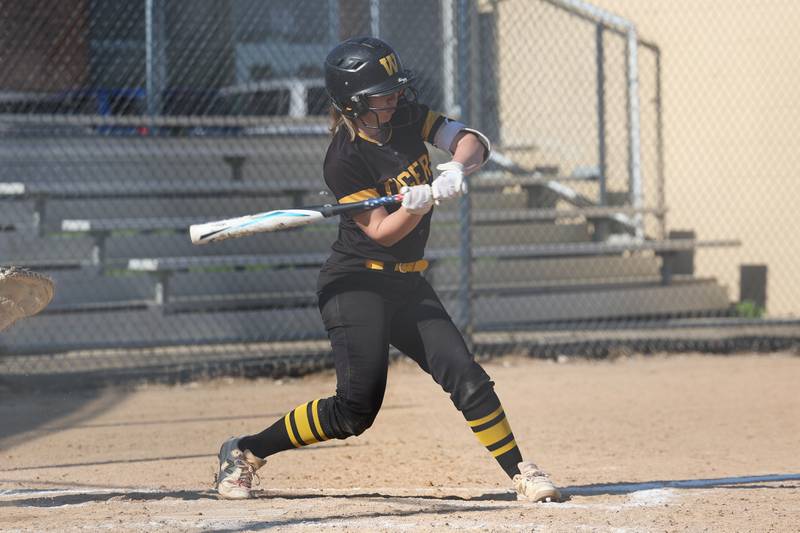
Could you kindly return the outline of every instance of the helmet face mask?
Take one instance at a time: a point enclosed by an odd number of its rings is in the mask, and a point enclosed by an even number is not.
[[[359,126],[370,129],[384,130],[393,126],[399,127],[411,124],[416,118],[409,112],[407,123],[399,124],[394,121],[381,123],[379,113],[388,109],[370,106],[369,97],[384,96],[401,91],[395,110],[394,117],[403,108],[415,108],[416,92],[410,84],[413,79],[413,74],[404,68],[397,54],[386,42],[370,37],[360,37],[347,40],[335,47],[328,55],[325,61],[326,88],[332,104],[342,115],[350,119],[359,119]]]
[[[365,95],[361,98],[366,100],[366,104],[365,111],[357,117],[353,118],[359,118],[361,127],[368,129],[381,129],[389,126],[396,127],[404,127],[409,125],[415,121],[417,117],[414,112],[416,109],[417,93],[414,87],[410,86],[406,86],[395,93],[399,93],[395,101],[394,105],[386,106],[376,105],[370,104],[370,99],[374,97],[381,97],[390,95]],[[391,115],[387,121],[381,121],[381,113],[392,111]],[[373,120],[366,118],[371,116]]]

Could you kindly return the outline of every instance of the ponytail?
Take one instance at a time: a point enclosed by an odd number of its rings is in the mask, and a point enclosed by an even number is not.
[[[330,123],[329,130],[331,135],[335,135],[342,127],[347,128],[349,135],[350,142],[354,141],[357,135],[356,131],[356,127],[352,120],[342,114],[335,106],[331,105],[330,108]]]

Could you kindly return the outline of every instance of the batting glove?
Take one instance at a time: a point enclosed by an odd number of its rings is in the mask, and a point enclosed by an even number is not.
[[[467,193],[467,185],[464,179],[463,170],[463,164],[456,161],[451,161],[447,163],[440,164],[436,167],[441,173],[432,183],[433,196],[436,201],[457,198]]]
[[[434,202],[433,197],[432,190],[430,185],[425,184],[409,187],[402,187],[400,192],[404,195],[401,205],[410,213],[416,215],[423,215],[429,212]]]

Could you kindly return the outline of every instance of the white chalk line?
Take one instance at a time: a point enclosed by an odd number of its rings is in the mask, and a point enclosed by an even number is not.
[[[181,499],[176,493],[192,493],[204,497],[211,493],[207,490],[96,487],[39,489],[0,489],[0,501],[37,498],[49,499],[61,496],[114,494],[119,496],[132,495],[131,499],[118,499],[114,503],[136,506],[143,502],[136,500],[136,494],[165,495],[163,500],[147,499],[149,512],[156,514],[145,521],[135,519],[115,522],[99,521],[84,526],[94,530],[159,531],[165,528],[211,530],[263,529],[279,525],[284,530],[307,531],[350,529],[405,531],[420,529],[467,531],[546,531],[546,523],[536,522],[537,510],[552,512],[576,510],[612,512],[665,506],[681,499],[691,498],[707,492],[681,489],[714,488],[732,484],[800,480],[800,474],[787,474],[709,479],[597,485],[565,488],[569,495],[582,497],[561,503],[537,504],[509,499],[513,491],[478,487],[373,487],[294,489],[269,489],[256,492],[262,498],[241,502],[218,501],[212,498]],[[359,509],[350,507],[343,500],[342,508],[316,520],[303,520],[303,509],[315,509],[318,503],[313,500],[326,497],[353,496],[353,505],[363,505],[359,500],[370,499],[376,506],[382,498],[386,499],[386,510],[379,506],[368,516],[358,516]],[[458,513],[479,508],[488,512],[501,512],[509,507],[513,510],[529,509],[531,513],[529,520],[500,521],[475,514],[473,519],[457,516]],[[72,508],[97,504],[108,504],[108,500],[91,500],[50,506],[23,505],[27,508],[36,507],[46,512],[52,508],[66,513]],[[309,500],[292,499],[288,507],[275,507],[282,495],[291,498],[308,495]],[[591,502],[591,496],[613,497],[619,503]],[[420,508],[411,515],[404,516],[398,505]],[[195,512],[201,509],[212,516],[196,517]],[[626,528],[612,528],[605,531],[626,532]],[[271,501],[273,505],[263,506],[264,501]],[[354,516],[335,516],[340,512]]]
[[[515,520],[501,523],[475,515],[475,521],[456,516],[444,518],[438,517],[443,512],[456,513],[469,510],[502,511],[510,507],[547,510],[555,512],[579,509],[589,511],[614,511],[659,507],[698,495],[698,491],[686,491],[681,489],[713,488],[733,484],[800,480],[800,474],[787,474],[709,479],[599,485],[566,488],[566,493],[575,496],[606,496],[624,500],[617,503],[568,500],[562,503],[537,504],[512,500],[513,491],[478,487],[440,487],[424,488],[402,487],[370,487],[307,489],[275,489],[258,491],[262,501],[269,499],[274,503],[283,496],[294,498],[305,495],[311,496],[307,501],[293,500],[288,508],[258,506],[259,499],[243,502],[227,502],[206,498],[183,500],[176,493],[195,492],[199,495],[207,495],[209,491],[170,490],[146,488],[122,488],[0,489],[0,500],[40,498],[55,498],[59,496],[104,494],[133,495],[132,499],[121,499],[114,503],[138,505],[135,494],[163,494],[165,499],[156,501],[149,498],[150,512],[155,511],[153,505],[170,506],[182,505],[184,512],[202,505],[203,511],[213,504],[215,517],[180,516],[163,508],[161,515],[144,522],[133,520],[114,524],[94,523],[92,528],[101,529],[119,527],[136,530],[155,530],[167,527],[210,530],[272,527],[278,521],[283,529],[310,530],[353,528],[392,530],[407,530],[421,527],[438,530],[467,530],[538,531],[545,526],[541,523]],[[313,498],[352,496],[354,500],[386,498],[388,509],[384,512],[389,516],[380,516],[380,510],[370,516],[322,517],[318,520],[291,519],[303,508],[316,508]],[[398,504],[421,507],[415,515],[436,514],[427,520],[408,516],[390,516]],[[79,502],[49,506],[23,505],[29,508],[58,509],[62,512],[69,508],[109,502],[104,500]]]
[[[582,496],[588,496],[604,494],[621,494],[668,488],[686,488],[690,489],[709,488],[731,485],[800,480],[800,474],[772,474],[768,475],[728,477],[687,480],[676,480],[635,483],[625,483],[594,485],[578,487],[568,487],[564,490],[571,495]]]
[[[147,488],[113,488],[105,487],[73,489],[0,489],[0,500],[43,498],[75,495],[130,494],[135,498],[116,500],[118,504],[138,505],[135,494],[165,495],[165,500],[148,499],[149,512],[156,514],[144,522],[135,519],[122,522],[96,522],[86,525],[93,529],[120,529],[140,531],[153,531],[168,528],[204,530],[266,528],[279,524],[282,529],[299,531],[341,529],[390,530],[408,531],[421,528],[441,530],[545,531],[547,524],[530,520],[501,522],[476,515],[474,520],[457,516],[441,516],[442,511],[456,513],[480,507],[488,512],[501,511],[510,507],[532,510],[531,518],[536,519],[536,510],[555,512],[560,510],[617,511],[664,506],[682,498],[691,498],[703,491],[684,491],[680,488],[712,487],[709,481],[697,480],[690,484],[681,482],[681,486],[650,488],[654,483],[594,485],[591,489],[606,491],[598,494],[624,500],[618,503],[579,501],[572,500],[561,503],[537,504],[509,499],[512,491],[477,487],[442,487],[424,488],[402,487],[373,487],[306,489],[273,489],[261,491],[262,498],[248,501],[231,502],[205,498],[184,500],[170,496],[182,492],[209,493],[205,491],[170,490]],[[317,508],[313,500],[327,495],[334,497],[351,496],[356,500],[402,497],[402,501],[387,501],[387,510],[376,509],[370,516],[358,516],[358,509],[341,509],[343,513],[354,512],[355,516],[326,516],[316,520],[302,520],[301,508]],[[292,500],[287,508],[258,506],[262,502],[280,500],[282,495],[293,498],[304,495],[312,496],[308,501]],[[39,507],[44,510],[57,509],[62,512],[71,507],[85,506],[92,503],[107,504],[106,499],[53,506]],[[422,507],[412,516],[391,516],[398,504]],[[208,509],[209,504],[214,505],[213,516],[197,517],[192,510]],[[757,476],[754,481],[784,481],[787,476]],[[161,505],[174,509],[157,511],[155,505]],[[182,505],[183,509],[176,514],[174,505]],[[800,475],[789,475],[789,479],[800,479]],[[434,513],[427,519],[422,515]],[[458,497],[475,498],[462,500]]]
[[[0,489],[0,500],[5,499],[15,499],[21,497],[33,497],[50,498],[58,496],[70,495],[115,494],[145,493],[152,494],[165,493],[173,492],[159,489],[155,489],[143,488],[139,489],[123,488],[93,488],[89,487],[80,489]]]
[[[689,488],[709,488],[723,485],[800,480],[800,474],[772,474],[768,475],[747,476],[686,480],[660,481],[632,483],[603,484],[563,488],[564,493],[573,496],[616,495],[642,493],[655,493],[659,490]],[[488,501],[491,496],[504,497],[514,494],[512,490],[496,489],[487,489],[483,487],[451,487],[444,486],[427,488],[403,487],[359,487],[341,488],[269,489],[255,492],[274,497],[286,494],[293,496],[308,494],[323,496],[327,494],[338,496],[347,495],[368,497],[372,495],[389,497],[396,496],[412,497],[416,495],[440,495],[444,501],[459,501],[445,499],[450,495],[468,498],[481,496],[488,499],[475,501]],[[131,494],[139,493],[156,494],[162,493],[166,495],[189,490],[190,489],[175,489],[171,490],[144,488],[87,487],[79,489],[62,488],[48,489],[0,489],[0,499],[27,497],[51,497],[78,494],[106,494],[110,493]]]

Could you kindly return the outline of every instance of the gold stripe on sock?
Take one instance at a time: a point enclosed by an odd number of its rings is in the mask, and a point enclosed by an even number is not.
[[[487,447],[492,445],[500,441],[510,435],[512,431],[510,425],[504,416],[501,421],[489,428],[479,432],[475,433],[480,443]]]
[[[486,447],[488,451],[492,452],[504,446],[510,442],[514,440],[513,432],[508,434],[505,438],[498,441],[491,445]]]
[[[329,439],[323,431],[319,417],[318,408],[319,399],[313,401],[312,407],[313,419],[314,425],[319,435],[324,441]]]
[[[294,416],[298,431],[299,440],[301,440],[306,444],[310,444],[318,442],[311,429],[310,422],[308,418],[307,404],[303,404],[294,410]]]
[[[504,446],[492,452],[492,456],[496,458],[497,457],[511,450],[517,446],[515,440],[513,440]]]
[[[503,409],[501,405],[500,407],[490,414],[479,419],[468,421],[469,426],[473,427],[481,425],[491,420],[499,415]]]
[[[316,430],[315,424],[313,422],[313,415],[312,411],[314,402],[308,402],[306,405],[306,410],[309,421],[310,428],[315,438],[318,442],[323,440],[323,439]]]
[[[287,433],[293,445],[297,448],[301,446],[294,434],[291,425],[290,418],[290,414],[287,414],[284,418]]]
[[[478,433],[492,427],[506,418],[505,414],[502,410],[499,415],[493,419],[481,425],[475,426],[471,428],[474,433]]]
[[[302,440],[301,435],[298,428],[295,414],[295,410],[289,412],[290,424],[292,428],[294,433],[293,433],[297,441],[300,446],[305,446],[307,443]]]

